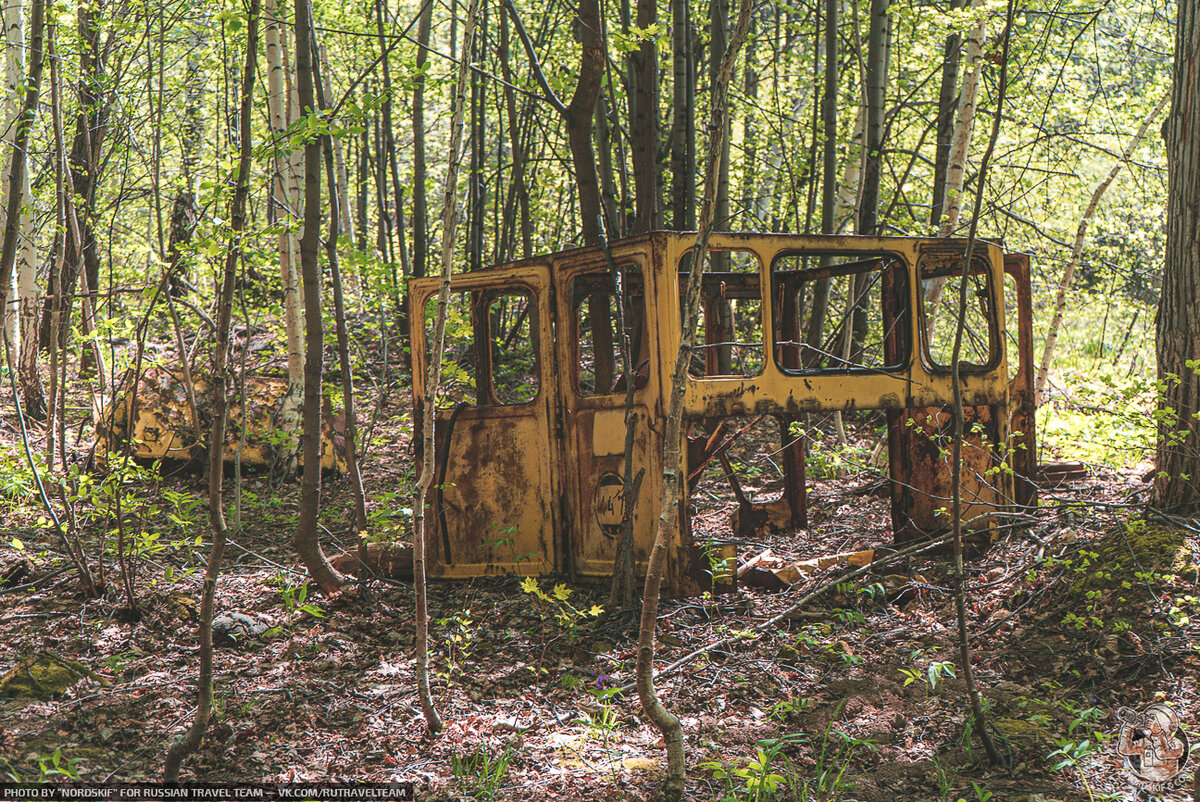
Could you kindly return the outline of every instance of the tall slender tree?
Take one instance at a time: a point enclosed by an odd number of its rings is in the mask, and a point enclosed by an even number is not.
[[[303,462],[302,489],[298,522],[293,541],[299,555],[313,580],[324,593],[332,593],[340,587],[344,577],[329,563],[316,532],[321,490],[321,422],[324,331],[322,311],[322,273],[319,262],[319,232],[321,220],[322,146],[317,135],[310,135],[304,146],[304,228],[300,243],[300,268],[305,320],[305,342],[304,395],[302,421],[302,450]],[[311,44],[313,37],[312,0],[296,0],[294,8],[296,28],[296,81],[300,115],[314,119],[318,116]]]
[[[244,245],[243,236],[246,226],[252,146],[251,126],[252,100],[257,61],[260,0],[251,0],[248,12],[246,61],[241,86],[241,98],[238,123],[240,134],[239,154],[234,193],[230,207],[230,240],[224,263],[218,303],[211,381],[213,406],[213,416],[209,454],[209,477],[208,510],[213,539],[204,578],[198,628],[200,646],[197,703],[192,722],[184,735],[172,743],[165,759],[164,780],[177,783],[183,760],[198,749],[208,726],[213,696],[213,659],[212,622],[216,591],[228,529],[223,504],[224,451],[229,376],[227,370],[230,328],[237,271]]]
[[[22,6],[18,0],[13,0],[4,7],[3,19],[7,44],[6,75],[12,104],[17,104],[22,95],[18,90],[20,84],[25,83],[23,98],[10,118],[10,130],[14,131],[12,147],[5,168],[5,185],[7,200],[3,247],[0,251],[0,316],[7,317],[3,332],[14,346],[19,338],[18,371],[25,413],[36,418],[46,417],[46,405],[37,368],[37,300],[35,276],[37,266],[30,185],[26,153],[37,110],[43,72],[44,0],[35,0],[32,11],[31,32],[33,58],[25,81],[25,55]],[[16,277],[16,314],[11,313],[6,292],[10,285],[9,277]]]
[[[713,229],[727,114],[727,95],[739,51],[749,28],[752,0],[741,0],[735,29],[723,58],[711,105],[704,190],[694,251],[687,283],[684,310],[684,326],[672,375],[667,416],[663,426],[663,450],[664,482],[655,537],[648,560],[637,648],[636,684],[643,711],[662,734],[667,751],[668,768],[663,791],[668,800],[679,800],[684,789],[684,748],[681,722],[659,700],[653,681],[654,642],[661,585],[669,554],[681,541],[679,522],[680,507],[685,504],[686,470],[684,459],[683,403],[688,371],[696,341],[700,312],[701,284],[709,238]]]
[[[1181,0],[1177,8],[1172,106],[1164,128],[1168,161],[1167,196],[1167,249],[1156,327],[1156,349],[1158,376],[1162,392],[1158,412],[1157,472],[1154,487],[1154,502],[1159,508],[1188,515],[1200,510],[1200,316],[1200,1]]]
[[[413,499],[413,556],[416,626],[416,669],[419,699],[429,732],[436,733],[442,729],[442,723],[432,696],[429,679],[429,642],[425,566],[426,543],[425,516],[426,501],[434,480],[435,410],[443,357],[453,263],[454,238],[458,220],[457,183],[462,154],[463,125],[465,113],[468,73],[473,43],[475,23],[479,0],[471,0],[467,16],[454,99],[443,201],[442,232],[440,256],[439,288],[432,340],[429,344],[424,393],[416,412],[421,415],[422,463]]]
[[[269,193],[268,218],[279,227],[276,244],[282,281],[284,321],[287,350],[287,368],[288,388],[280,403],[278,429],[284,435],[279,466],[281,473],[290,477],[296,470],[304,381],[305,357],[300,290],[298,229],[301,225],[294,160],[288,130],[294,120],[288,90],[287,70],[284,54],[284,34],[293,29],[282,20],[278,0],[264,0],[267,74],[267,100],[269,127],[273,141],[272,176]]]

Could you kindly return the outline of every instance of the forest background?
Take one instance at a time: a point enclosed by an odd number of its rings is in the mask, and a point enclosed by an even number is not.
[[[33,446],[0,452],[13,532],[41,530],[39,474],[66,488],[64,514],[83,539],[65,547],[88,585],[86,538],[128,515],[110,507],[125,484],[159,486],[132,468],[107,484],[87,461],[93,399],[110,399],[131,363],[204,353],[231,314],[242,340],[266,339],[272,367],[288,378],[283,420],[299,427],[305,361],[340,329],[352,331],[345,361],[371,380],[372,418],[363,418],[366,450],[380,417],[407,426],[404,278],[434,272],[446,196],[460,199],[463,225],[452,231],[455,270],[467,270],[653,228],[694,229],[705,119],[733,21],[728,3],[482,5],[469,59],[463,165],[450,193],[439,192],[451,167],[452,104],[467,11],[458,5],[385,3],[242,6],[120,2],[5,6],[8,153],[5,238],[1,260],[10,360],[2,371],[34,428]],[[717,183],[716,230],[961,236],[971,222],[968,200],[982,194],[978,233],[1033,256],[1036,337],[1044,345],[1056,310],[1065,303],[1064,336],[1045,387],[1038,431],[1044,454],[1146,475],[1155,445],[1157,375],[1150,348],[1166,247],[1167,162],[1159,128],[1171,84],[1175,6],[1061,2],[1019,7],[1007,26],[1002,3],[756,5],[730,93],[727,156]],[[411,519],[400,499],[415,477],[406,464],[395,487],[364,498],[362,513],[373,539],[404,538]],[[330,181],[305,198],[304,147],[325,147]],[[179,514],[181,498],[143,496],[134,503],[138,515]],[[978,161],[1001,96],[1001,120],[983,187]],[[235,304],[221,311],[219,301],[227,264],[236,264]],[[884,54],[881,94],[870,96],[869,50]],[[122,592],[131,610],[140,592],[126,574]],[[357,394],[334,389],[330,406],[338,409]],[[242,97],[248,69],[255,76],[253,95]],[[313,329],[315,308],[329,323]]]

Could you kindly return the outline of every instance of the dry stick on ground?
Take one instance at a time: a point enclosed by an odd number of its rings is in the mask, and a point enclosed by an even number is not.
[[[961,484],[962,462],[962,441],[965,430],[960,358],[964,333],[967,304],[967,288],[972,272],[971,268],[988,166],[999,134],[1006,91],[1008,59],[1015,0],[1009,0],[1002,43],[1002,55],[997,102],[990,139],[982,159],[977,179],[977,189],[960,281],[956,327],[952,357],[952,375],[954,426],[954,437],[952,445],[952,507],[954,566],[953,582],[959,641],[959,668],[967,689],[975,725],[989,758],[994,765],[1000,762],[999,754],[991,738],[973,672],[965,602]]]
[[[1054,312],[1046,337],[1042,357],[1035,381],[1034,396],[1036,403],[1042,403],[1049,370],[1053,359],[1059,330],[1061,325],[1074,273],[1080,259],[1089,223],[1097,211],[1100,200],[1124,165],[1131,160],[1133,153],[1140,144],[1152,121],[1158,118],[1173,94],[1170,87],[1143,122],[1107,175],[1097,186],[1078,226],[1070,259],[1064,268],[1057,289]]]
[[[636,675],[639,698],[645,713],[662,734],[667,748],[668,766],[663,792],[668,799],[682,798],[685,779],[683,735],[680,720],[660,703],[653,682],[654,639],[662,580],[670,544],[679,542],[678,521],[680,508],[685,502],[686,479],[681,445],[683,440],[683,402],[688,372],[698,328],[701,281],[708,243],[713,225],[718,180],[726,130],[728,88],[739,50],[746,37],[751,17],[752,0],[742,0],[739,5],[737,26],[722,60],[719,74],[713,91],[705,181],[697,235],[687,287],[683,331],[673,372],[667,419],[664,426],[663,466],[664,484],[656,536],[648,561],[638,642]]]
[[[429,731],[436,734],[442,727],[429,687],[428,617],[425,569],[425,504],[434,476],[434,433],[436,400],[441,371],[452,266],[454,239],[457,222],[457,180],[461,159],[467,83],[479,0],[471,0],[466,20],[454,99],[450,145],[443,199],[443,218],[439,287],[433,337],[426,368],[421,427],[420,431],[423,442],[421,471],[414,495],[413,512],[413,556],[416,623],[416,668],[419,698]],[[413,309],[409,313],[423,319],[426,310]]]
[[[935,539],[918,543],[880,557],[866,565],[844,574],[839,573],[807,593],[783,612],[749,629],[753,633],[765,631],[788,619],[801,611],[804,606],[838,585],[906,558],[937,549],[950,541],[953,536],[951,532]],[[669,676],[683,667],[694,664],[696,658],[742,639],[744,635],[740,634],[715,641],[691,652],[655,672],[653,676],[657,679]],[[622,693],[630,693],[637,687],[634,683],[621,687]]]
[[[222,500],[223,468],[227,397],[226,369],[235,282],[245,223],[252,149],[251,124],[252,101],[258,45],[259,0],[251,0],[248,16],[246,61],[242,84],[239,122],[240,148],[236,181],[230,212],[230,238],[218,306],[212,377],[213,416],[209,455],[209,515],[213,536],[213,543],[204,578],[198,629],[200,659],[196,713],[186,734],[172,744],[167,754],[164,776],[166,782],[177,782],[182,761],[199,747],[209,720],[213,691],[213,650],[211,625],[215,593],[227,531]]]

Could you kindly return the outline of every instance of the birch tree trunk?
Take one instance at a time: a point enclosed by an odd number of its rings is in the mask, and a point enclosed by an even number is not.
[[[953,32],[947,36],[943,49],[942,75],[939,96],[934,174],[930,218],[930,227],[936,230],[941,220],[944,203],[946,178],[958,95],[958,79],[961,50],[961,33]],[[955,10],[963,8],[969,0],[951,0],[950,7]]]
[[[938,236],[949,237],[957,228],[966,168],[976,113],[976,97],[983,56],[983,47],[986,37],[986,13],[983,0],[973,0],[972,8],[981,16],[968,37],[966,56],[967,66],[961,90],[948,163],[944,206]],[[945,281],[938,288],[938,295]]]
[[[668,766],[663,792],[668,800],[682,799],[685,779],[683,734],[679,719],[661,704],[653,684],[654,641],[662,580],[669,551],[680,541],[679,524],[680,507],[685,503],[686,469],[684,461],[683,403],[688,371],[696,339],[700,309],[701,282],[709,237],[712,231],[726,127],[728,87],[732,79],[737,53],[746,37],[751,17],[752,0],[741,0],[736,28],[724,56],[712,100],[704,190],[697,237],[687,287],[683,331],[673,373],[667,418],[664,424],[664,484],[656,536],[648,560],[639,633],[636,671],[637,689],[644,712],[662,734],[667,748]]]
[[[462,143],[469,67],[479,0],[471,0],[464,33],[455,93],[447,171],[443,196],[443,217],[438,300],[432,341],[429,345],[429,358],[427,362],[420,434],[423,438],[422,465],[414,496],[413,509],[414,579],[416,630],[416,670],[420,703],[429,731],[436,734],[443,727],[432,697],[429,682],[429,640],[425,566],[426,556],[425,515],[426,499],[434,478],[436,398],[440,379],[453,261],[454,237],[458,219],[457,184],[462,155]],[[424,316],[426,310],[413,310],[413,314]]]
[[[421,10],[418,25],[416,64],[411,115],[413,130],[413,204],[412,212],[413,230],[413,276],[420,277],[426,276],[426,253],[428,249],[428,221],[426,185],[427,177],[425,123],[424,111],[425,103],[425,69],[428,63],[427,49],[430,40],[433,2],[426,2]]]
[[[944,210],[938,232],[938,237],[950,237],[958,227],[967,162],[976,114],[976,98],[983,57],[983,45],[986,38],[986,18],[985,0],[973,0],[972,7],[980,17],[968,37],[966,56],[967,66],[963,79],[947,168],[947,177],[943,204]],[[926,309],[936,310],[948,277],[939,277],[923,283]],[[937,322],[931,315],[926,324],[932,338],[932,331]],[[982,192],[984,187],[979,187],[977,191]]]
[[[35,49],[27,88],[34,98],[23,97],[17,90],[25,80],[26,62],[22,2],[14,0],[4,6],[3,18],[7,48],[6,73],[11,107],[6,115],[9,130],[14,132],[14,143],[5,170],[5,195],[19,204],[14,255],[5,255],[0,272],[7,270],[16,278],[16,298],[15,315],[8,315],[6,330],[18,352],[18,373],[25,414],[36,419],[45,418],[46,404],[37,368],[38,344],[38,316],[36,280],[37,256],[35,247],[32,197],[25,153],[30,128],[33,123],[43,67],[42,53],[44,5],[34,5],[32,38]],[[3,309],[10,312],[10,305],[4,302]],[[8,262],[15,257],[15,265]]]
[[[1053,359],[1055,348],[1075,270],[1080,258],[1088,227],[1098,208],[1099,202],[1124,165],[1129,161],[1144,137],[1152,121],[1158,117],[1171,97],[1172,92],[1168,90],[1144,121],[1127,146],[1119,159],[1115,162],[1106,176],[1097,186],[1078,226],[1070,258],[1063,270],[1057,290],[1054,313],[1047,333],[1042,357],[1035,381],[1034,398],[1039,405],[1044,397],[1045,386]]]
[[[823,132],[824,136],[822,166],[822,210],[821,233],[827,235],[835,233],[835,222],[834,218],[837,194],[836,167],[838,60],[838,38],[839,0],[826,0],[824,25],[825,45],[825,88],[822,107]],[[820,348],[827,309],[830,279],[826,278],[816,281],[813,289],[812,310],[804,336],[806,344],[813,348]],[[823,267],[832,263],[830,257],[825,256],[820,259]]]
[[[3,118],[6,132],[15,132],[23,106],[20,90],[24,77],[24,52],[22,3],[18,0],[9,0],[4,6],[2,14],[6,49],[5,68],[5,80],[7,92],[3,105]],[[2,322],[4,335],[13,349],[19,352],[20,332],[18,321],[20,316],[19,267],[7,267],[3,275],[7,277],[0,292],[3,302],[0,306],[0,318]],[[16,147],[10,146],[4,163],[3,180],[5,197],[12,197],[12,168]]]
[[[278,428],[288,436],[282,447],[280,470],[287,477],[295,473],[298,450],[305,363],[298,266],[297,207],[295,165],[286,133],[292,120],[281,29],[287,29],[281,20],[278,0],[265,0],[265,31],[268,86],[268,112],[275,153],[268,218],[282,227],[277,239],[277,246],[283,290],[283,303],[287,348],[288,388],[280,403]]]

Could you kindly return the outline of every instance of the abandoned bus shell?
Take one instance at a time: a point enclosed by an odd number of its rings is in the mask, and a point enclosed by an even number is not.
[[[734,484],[741,533],[768,524],[781,528],[807,527],[804,416],[813,412],[876,409],[886,413],[893,531],[899,543],[947,528],[950,491],[949,438],[953,433],[951,364],[962,282],[967,300],[959,362],[966,426],[962,478],[963,518],[972,529],[988,529],[1005,511],[1033,502],[1034,437],[1030,292],[1027,258],[980,241],[964,271],[965,241],[942,239],[713,234],[703,284],[701,331],[684,394],[688,493],[705,465],[721,459],[739,434],[762,421],[777,421],[775,458],[783,474],[783,495],[769,504],[752,504]],[[565,572],[580,578],[610,576],[623,520],[626,382],[621,357],[617,286],[623,286],[633,378],[633,466],[646,472],[631,513],[635,562],[643,568],[653,542],[663,484],[663,421],[682,326],[681,302],[695,242],[694,233],[656,232],[598,246],[533,258],[455,276],[435,425],[435,489],[428,501],[428,572],[439,577]],[[425,369],[439,280],[425,277],[409,281],[415,420],[422,420]],[[693,593],[711,583],[708,561],[692,541],[688,500],[683,498],[677,540],[671,547],[667,583],[673,594]]]

